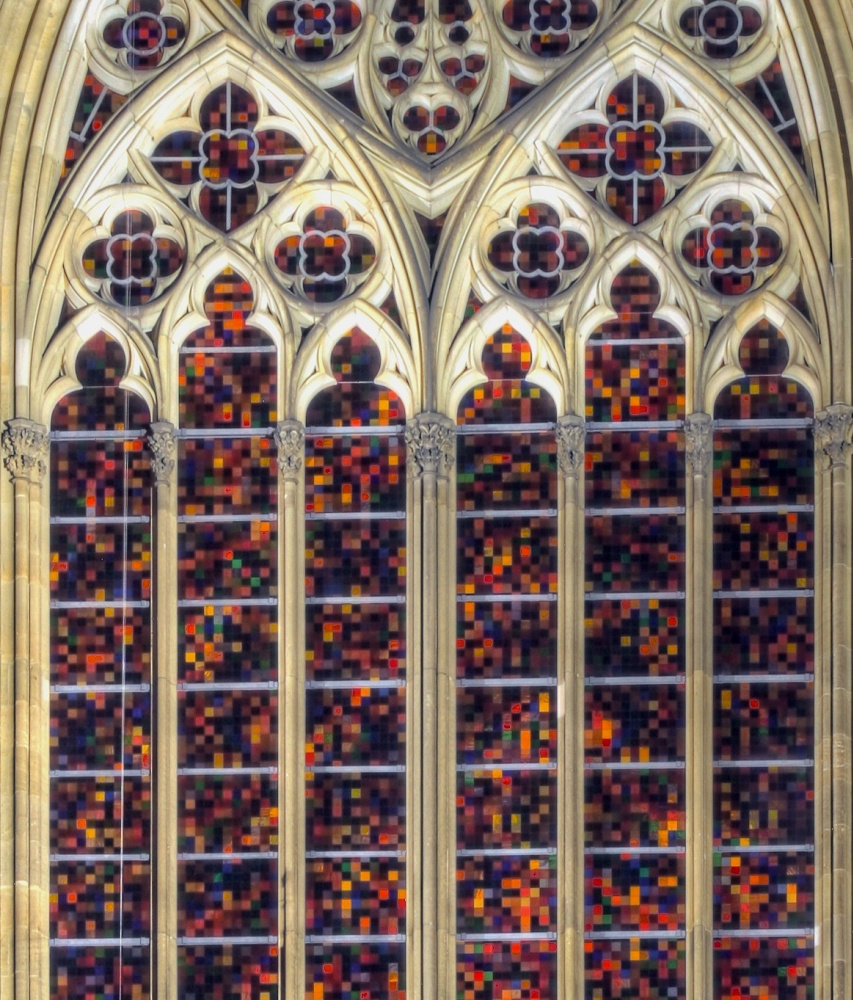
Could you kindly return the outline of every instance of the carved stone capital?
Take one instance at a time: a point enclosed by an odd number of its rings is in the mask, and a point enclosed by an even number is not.
[[[418,475],[429,474],[447,476],[452,469],[455,459],[455,427],[450,419],[440,414],[429,412],[419,414],[407,423],[405,431],[405,439]]]
[[[273,434],[277,449],[277,460],[281,479],[296,480],[302,468],[304,457],[304,444],[305,434],[303,425],[297,419],[282,420],[277,424]]]
[[[814,433],[817,450],[827,458],[830,468],[845,467],[851,448],[851,429],[853,425],[853,407],[847,404],[832,404],[815,416]]]
[[[167,421],[158,421],[151,424],[148,432],[147,443],[152,455],[152,469],[154,477],[155,485],[166,485],[170,483],[176,460],[176,446],[177,434],[174,425]]]
[[[24,418],[14,418],[8,421],[2,436],[2,447],[4,454],[4,463],[11,476],[13,482],[19,479],[27,480],[36,484],[41,484],[47,471],[47,459],[49,444],[49,433],[47,428],[37,422]]]
[[[558,418],[556,426],[556,434],[558,462],[561,473],[565,476],[577,479],[584,460],[585,446],[585,423],[583,418],[574,414],[567,414]]]
[[[686,457],[693,475],[707,478],[710,472],[711,464],[713,429],[713,419],[708,413],[696,412],[688,416],[685,421]]]

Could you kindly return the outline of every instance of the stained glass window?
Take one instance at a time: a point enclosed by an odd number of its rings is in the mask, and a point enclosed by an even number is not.
[[[739,358],[744,374],[718,395],[715,411],[714,460],[714,866],[714,959],[717,996],[804,998],[812,995],[814,976],[815,867],[814,754],[814,499],[810,396],[800,384],[783,374],[790,354],[784,338],[768,322],[761,322],[742,339]]]
[[[484,346],[483,365],[488,380],[472,389],[460,403],[458,415],[457,472],[457,585],[456,740],[457,804],[456,859],[457,995],[467,1000],[518,993],[556,999],[557,856],[557,489],[554,404],[548,394],[525,378],[531,363],[530,345],[507,325]]]
[[[584,811],[586,989],[593,1000],[642,995],[681,996],[685,988],[685,666],[685,469],[683,423],[685,412],[685,344],[675,328],[655,315],[660,302],[658,283],[646,268],[634,265],[623,270],[614,281],[610,299],[618,317],[594,332],[586,346],[585,759],[586,785]]]
[[[128,362],[121,346],[106,334],[96,334],[78,354],[76,373],[82,388],[65,396],[54,409],[52,425],[50,594],[51,598],[50,773],[51,792],[50,893],[52,959],[50,989],[55,1000],[84,996],[92,983],[100,983],[103,997],[148,998],[150,985],[151,899],[151,506],[149,465],[143,444],[149,419],[148,408],[138,397],[118,386]]]
[[[179,351],[178,500],[178,932],[179,980],[183,995],[237,1000],[249,994],[264,1000],[278,997],[278,749],[277,470],[271,433],[276,420],[277,386],[276,348],[265,335],[246,324],[253,305],[250,285],[235,271],[225,271],[210,284],[204,300],[209,325],[186,338]]]
[[[403,1000],[406,986],[407,845],[406,524],[405,412],[397,394],[374,381],[381,365],[378,348],[356,327],[336,344],[331,359],[336,384],[315,395],[306,414],[305,483],[306,661],[305,671],[306,947],[306,997],[336,1000],[372,996]]]

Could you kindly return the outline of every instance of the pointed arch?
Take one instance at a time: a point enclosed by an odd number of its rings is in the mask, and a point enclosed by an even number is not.
[[[127,362],[127,371],[120,384],[143,398],[151,413],[156,414],[162,404],[162,389],[158,364],[149,338],[113,310],[93,305],[76,314],[58,331],[33,369],[32,396],[35,406],[32,418],[47,425],[56,402],[70,391],[82,387],[74,374],[76,358],[89,340],[98,333],[104,333],[116,341],[124,351]]]
[[[738,350],[742,339],[762,320],[768,321],[788,344],[790,355],[785,374],[799,381],[807,388],[817,411],[831,401],[826,355],[813,330],[799,311],[788,302],[774,295],[768,293],[747,303],[727,317],[714,332],[703,356],[697,384],[697,401],[705,412],[713,413],[715,399],[723,387],[744,374],[738,359]]]
[[[569,376],[562,345],[554,332],[540,317],[520,303],[509,299],[496,299],[478,312],[461,328],[441,366],[443,376],[438,386],[438,398],[439,411],[453,418],[463,395],[475,385],[487,380],[482,361],[483,348],[488,340],[504,326],[512,327],[531,347],[531,365],[524,378],[546,390],[552,398],[558,413],[565,413],[570,403]]]
[[[357,327],[377,346],[380,356],[380,367],[374,381],[391,389],[402,399],[406,414],[417,413],[424,403],[419,395],[414,356],[402,332],[391,319],[375,307],[363,302],[357,302],[345,306],[314,327],[301,346],[296,356],[290,381],[290,411],[298,420],[303,420],[310,401],[322,389],[334,385],[336,381],[331,370],[331,355],[339,340],[350,330]]]

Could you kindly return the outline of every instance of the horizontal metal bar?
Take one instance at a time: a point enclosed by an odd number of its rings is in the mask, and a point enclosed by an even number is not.
[[[676,345],[681,346],[685,345],[685,340],[681,337],[639,338],[641,337],[627,338],[605,338],[597,339],[594,334],[587,341],[587,346],[619,346],[623,345],[642,346]],[[584,155],[588,155],[585,151]]]
[[[610,430],[630,432],[648,430],[661,431],[665,430],[678,431],[684,427],[685,421],[681,418],[670,420],[645,420],[641,418],[631,420],[615,421],[590,421],[585,424],[586,432]]]
[[[521,763],[513,762],[499,763],[486,761],[481,763],[457,765],[456,769],[458,773],[485,772],[510,772],[533,771],[543,772],[556,770],[558,765],[554,762],[543,763],[533,762],[525,762]]]
[[[372,690],[391,689],[403,689],[407,686],[404,679],[395,678],[386,680],[370,680],[362,681],[340,680],[318,681],[306,681],[304,685],[306,690],[351,690],[368,689]]]
[[[508,677],[503,676],[494,678],[483,678],[459,679],[455,682],[458,689],[482,689],[528,687],[556,688],[558,682],[556,677],[531,676],[527,677]]]
[[[655,856],[679,856],[687,854],[685,846],[668,846],[664,847],[654,846],[638,846],[632,845],[623,847],[601,847],[585,848],[584,853],[587,857],[606,856],[630,857]]]
[[[179,947],[202,946],[200,947],[215,946],[252,945],[272,945],[277,944],[277,937],[273,935],[263,936],[247,936],[219,937],[197,937],[177,936],[176,943]]]
[[[767,845],[760,844],[713,846],[713,854],[729,855],[748,854],[755,854],[760,855],[780,853],[814,853],[814,844],[796,844],[784,843]]]
[[[473,858],[478,857],[557,857],[557,847],[539,849],[535,848],[500,848],[460,849],[456,850],[456,856],[460,858],[469,857]]]
[[[233,354],[264,353],[275,354],[277,350],[276,346],[271,344],[249,345],[241,346],[227,345],[207,346],[209,345],[189,346],[184,345],[179,348],[178,354],[185,357],[200,354]],[[201,159],[199,157],[187,157],[179,156],[175,157],[153,156],[149,158],[154,162],[181,162],[185,160]],[[258,159],[266,159],[270,158],[262,156]]]
[[[715,590],[712,595],[714,600],[727,599],[749,599],[814,597],[814,588],[780,588],[768,589],[742,590]]]
[[[789,673],[745,674],[719,674],[714,676],[713,680],[714,684],[747,683],[776,683],[799,684],[814,682],[814,673],[793,674]]]
[[[318,765],[310,766],[306,764],[306,772],[317,774],[401,774],[405,772],[405,765]]]
[[[685,591],[632,591],[628,592],[612,591],[589,591],[584,594],[584,599],[597,602],[604,601],[621,602],[631,600],[683,601],[686,595]]]
[[[50,600],[50,608],[58,610],[82,610],[90,608],[95,610],[112,609],[116,610],[137,609],[146,609],[150,607],[150,602],[146,600],[126,600],[108,601],[86,600],[78,601]]]
[[[220,608],[273,607],[278,607],[278,597],[259,597],[252,598],[179,599],[177,603],[179,608],[186,608],[190,609],[207,607]]]
[[[729,515],[738,515],[744,513],[768,513],[781,515],[791,513],[811,513],[815,509],[813,504],[734,504],[730,505],[714,505],[713,514]]]
[[[742,429],[802,429],[811,428],[814,422],[812,418],[747,418],[745,419],[728,419],[714,420],[713,426],[715,431],[719,430]]]
[[[558,510],[554,508],[508,509],[490,509],[483,510],[457,510],[456,514],[457,520],[489,519],[487,520],[514,519],[524,518],[531,519],[557,518]]]
[[[624,931],[592,931],[584,933],[584,939],[592,941],[597,940],[607,940],[622,941],[639,940],[652,941],[656,940],[667,941],[683,940],[687,937],[684,930],[678,931],[666,930],[652,931],[626,930]]]
[[[645,770],[656,771],[664,771],[669,770],[680,771],[685,769],[685,761],[674,760],[669,761],[625,762],[584,762],[584,770],[596,772],[613,770],[614,771],[641,771]]]
[[[457,603],[490,603],[494,604],[513,603],[557,602],[558,597],[556,593],[549,592],[540,594],[523,594],[519,593],[505,594],[457,594]]]
[[[727,938],[757,940],[771,940],[805,938],[812,939],[814,935],[814,927],[808,928],[790,928],[732,929],[728,930],[722,929],[714,929],[712,935],[713,939],[718,940]]]
[[[100,440],[121,441],[145,440],[147,436],[147,430],[84,430],[55,430],[50,432],[49,437],[51,441],[96,441]]]
[[[533,422],[529,423],[494,423],[472,424],[457,424],[456,429],[457,434],[461,436],[470,436],[480,434],[507,433],[520,433],[555,432],[556,423],[550,422]]]
[[[243,691],[276,690],[278,686],[277,681],[251,681],[247,682],[237,681],[230,682],[179,682],[176,686],[178,691]]]
[[[670,686],[675,687],[683,686],[686,682],[686,677],[683,673],[674,675],[598,677],[586,677],[584,681],[585,686],[590,688],[605,687],[620,687]]]
[[[199,861],[203,862],[214,861],[243,861],[266,860],[277,860],[279,856],[278,851],[268,851],[248,852],[242,851],[240,852],[201,852],[197,853],[185,852],[179,852],[175,855],[178,861]]]
[[[313,596],[305,598],[305,604],[314,606],[327,604],[334,605],[373,605],[392,604],[397,605],[406,603],[406,595],[381,596],[358,595],[354,596],[326,595],[324,596]]]
[[[79,770],[51,769],[48,776],[52,779],[65,780],[100,779],[109,778],[117,780],[124,778],[146,777],[150,775],[150,769],[146,768],[119,768],[107,770],[101,769],[83,769]]]
[[[392,520],[404,521],[406,516],[405,510],[394,510],[390,511],[372,510],[364,511],[360,509],[347,512],[306,512],[305,517],[306,523],[321,522],[344,521],[351,522],[383,520],[394,521]]]
[[[78,516],[56,516],[50,518],[50,525],[83,525],[87,526],[114,525],[149,524],[152,519],[146,515],[80,515]]]
[[[556,932],[511,932],[509,933],[456,933],[456,939],[460,942],[509,942],[522,941],[526,942],[549,941],[556,941],[557,937]]]
[[[403,934],[346,934],[312,935],[305,935],[305,943],[311,945],[335,944],[388,943],[405,943],[407,937]]]
[[[50,947],[59,949],[68,948],[84,948],[107,947],[123,948],[128,947],[144,947],[149,946],[151,940],[147,937],[121,938],[113,938],[98,937],[94,938],[50,938]]]
[[[814,766],[814,761],[810,758],[770,758],[768,759],[744,760],[729,760],[717,759],[713,760],[713,766],[717,768],[740,769],[752,769],[781,768],[787,769],[810,768]]]
[[[151,689],[150,684],[144,683],[112,683],[108,684],[88,684],[84,685],[64,684],[50,685],[50,694],[74,695],[134,693],[148,693]]]
[[[359,437],[382,436],[395,436],[405,434],[405,424],[389,424],[387,425],[359,425],[337,426],[307,426],[304,431],[306,440],[310,437],[324,436],[333,437]]]
[[[276,775],[279,768],[272,766],[260,766],[258,767],[232,767],[228,768],[222,767],[177,767],[177,776],[218,776],[245,775]]]
[[[146,853],[112,853],[106,854],[84,853],[79,854],[65,853],[50,853],[49,860],[53,863],[73,863],[77,862],[94,863],[143,863],[150,861],[150,855]]]
[[[274,431],[274,427],[266,426],[266,427],[200,428],[177,428],[176,435],[178,440],[189,440],[208,439],[212,440],[256,438],[268,438],[272,436]]]
[[[271,512],[266,514],[246,513],[218,514],[179,514],[176,519],[178,524],[229,523],[237,523],[241,524],[270,522],[275,523],[277,519],[277,513]]]
[[[584,513],[588,516],[628,516],[632,517],[656,515],[683,515],[686,511],[685,505],[674,506],[644,507],[640,506],[626,507],[591,507],[585,508]]]
[[[311,860],[331,860],[352,858],[357,859],[403,859],[407,855],[404,850],[385,851],[381,850],[326,850],[312,851],[305,851],[305,858]]]

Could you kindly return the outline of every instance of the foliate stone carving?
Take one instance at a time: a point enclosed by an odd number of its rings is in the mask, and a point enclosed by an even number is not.
[[[846,466],[851,447],[851,428],[853,428],[853,407],[846,404],[832,404],[815,416],[814,431],[817,450],[825,455],[831,468]]]
[[[13,481],[23,479],[36,483],[41,483],[47,470],[47,458],[49,443],[48,429],[37,422],[24,418],[14,418],[8,421],[2,436],[2,449],[4,453],[4,465],[9,472]]]
[[[556,433],[558,460],[559,467],[562,475],[577,479],[584,460],[585,444],[585,424],[582,417],[572,414],[567,414],[558,419],[556,427]]]
[[[710,471],[713,421],[710,415],[702,412],[698,412],[687,416],[685,423],[686,453],[688,463],[694,476],[707,477]]]
[[[176,429],[169,421],[158,421],[151,424],[146,442],[152,454],[152,468],[156,485],[165,485],[169,483],[175,466],[176,456]]]
[[[300,422],[294,419],[288,419],[278,423],[273,433],[277,448],[277,458],[280,475],[283,479],[296,479],[302,468],[304,456],[304,427]]]
[[[417,474],[447,475],[452,468],[455,460],[455,430],[452,420],[440,414],[427,412],[419,414],[408,423],[405,430],[405,439],[411,456],[416,466]]]

